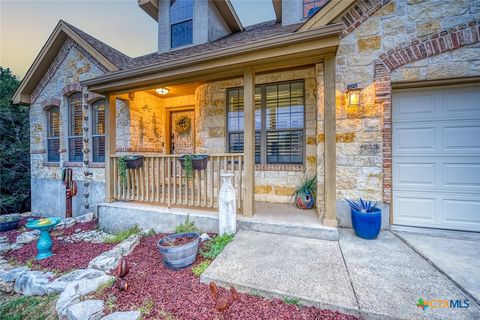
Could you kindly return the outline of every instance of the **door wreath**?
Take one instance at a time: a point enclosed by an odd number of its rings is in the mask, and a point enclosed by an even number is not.
[[[190,117],[186,116],[180,116],[175,119],[175,132],[181,135],[183,134],[187,134],[190,132],[191,128],[191,121]]]

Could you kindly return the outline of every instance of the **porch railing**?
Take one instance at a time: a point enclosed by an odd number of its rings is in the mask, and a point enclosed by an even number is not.
[[[242,212],[244,195],[243,186],[243,154],[219,154],[209,155],[207,169],[200,171],[193,171],[189,178],[178,161],[179,155],[149,155],[144,157],[144,165],[140,168],[127,170],[126,182],[122,183],[119,174],[118,161],[123,155],[115,155],[110,157],[112,174],[114,186],[114,199],[124,201],[137,201],[154,203],[174,207],[181,207],[218,208],[218,193],[221,185],[220,174],[225,173],[234,173],[233,184],[236,191],[237,201],[237,210]]]

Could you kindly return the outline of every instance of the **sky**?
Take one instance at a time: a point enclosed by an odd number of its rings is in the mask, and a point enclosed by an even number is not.
[[[21,80],[60,19],[64,20],[126,54],[133,57],[153,52],[157,50],[157,33],[156,22],[137,5],[137,0],[57,0],[53,1],[39,0],[0,0],[0,66],[10,68]],[[243,25],[247,26],[260,22],[274,19],[275,17],[271,0],[231,0],[234,7]]]

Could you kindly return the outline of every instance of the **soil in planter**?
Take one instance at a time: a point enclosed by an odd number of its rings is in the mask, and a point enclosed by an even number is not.
[[[184,237],[175,238],[164,242],[164,245],[168,247],[180,246],[191,242],[197,239],[198,238],[194,237],[182,236]]]

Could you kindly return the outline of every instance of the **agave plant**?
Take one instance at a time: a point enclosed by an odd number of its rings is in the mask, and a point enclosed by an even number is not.
[[[365,200],[360,197],[358,201],[353,200],[345,199],[348,203],[350,205],[351,209],[361,212],[371,212],[375,210],[378,206],[380,202],[369,201]]]
[[[303,209],[310,209],[314,206],[315,202],[317,187],[317,182],[316,177],[309,178],[305,177],[297,188],[293,194],[294,200],[297,207]]]

